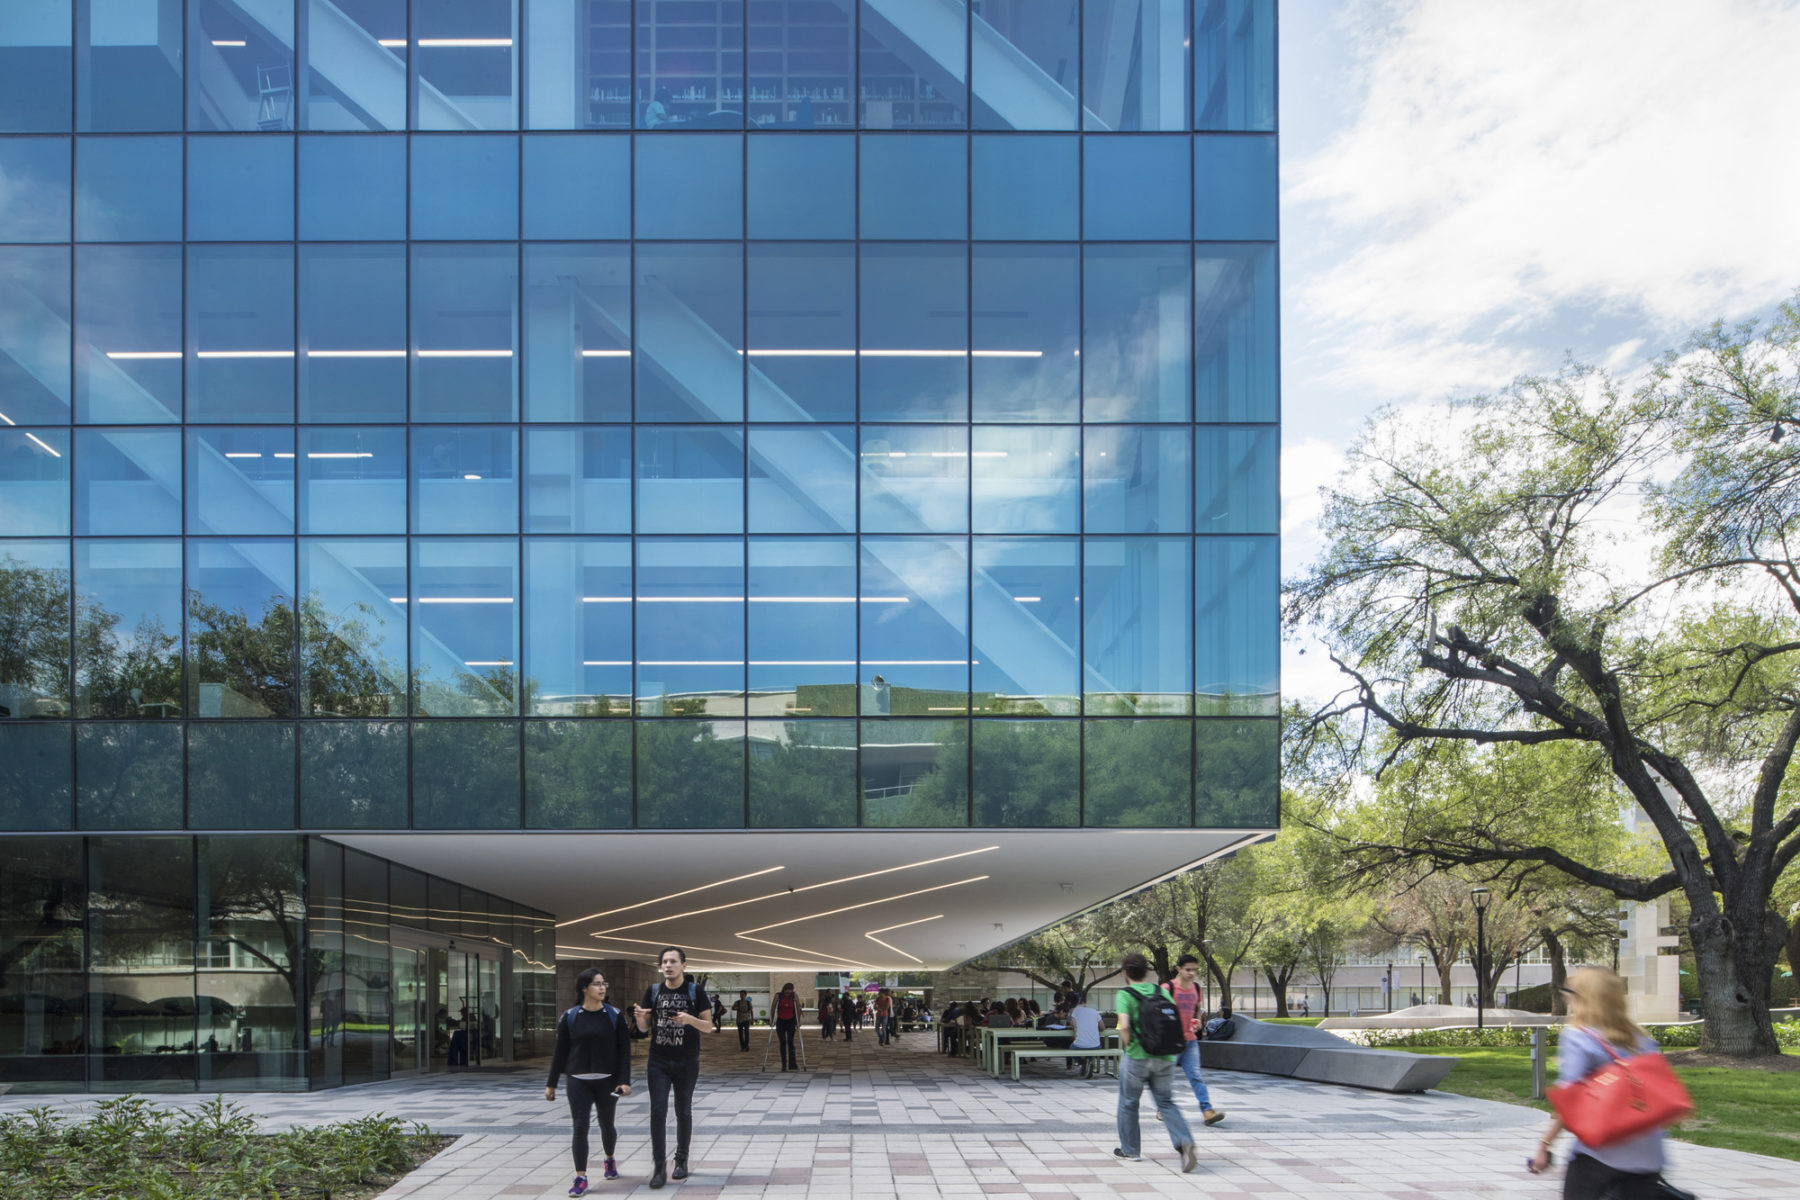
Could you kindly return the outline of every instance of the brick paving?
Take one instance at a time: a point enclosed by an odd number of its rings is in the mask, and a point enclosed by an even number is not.
[[[1560,1194],[1560,1177],[1531,1177],[1521,1165],[1544,1121],[1534,1110],[1440,1093],[1401,1096],[1227,1072],[1208,1074],[1216,1104],[1230,1113],[1219,1127],[1200,1127],[1191,1093],[1178,1087],[1177,1100],[1191,1115],[1201,1153],[1199,1170],[1184,1177],[1165,1134],[1144,1105],[1142,1162],[1115,1161],[1113,1080],[1083,1080],[1054,1061],[1030,1064],[1021,1083],[991,1079],[969,1062],[935,1053],[935,1035],[905,1034],[887,1048],[868,1035],[824,1045],[807,1038],[808,1071],[762,1070],[762,1030],[747,1055],[728,1031],[708,1038],[697,1099],[690,1179],[656,1194],[669,1200],[922,1200],[992,1196],[1110,1198],[1177,1194],[1221,1200],[1285,1197],[1403,1200],[1550,1200]],[[566,1105],[542,1100],[543,1064],[375,1084],[304,1094],[251,1093],[231,1097],[273,1129],[322,1123],[379,1111],[424,1123],[459,1140],[385,1194],[382,1200],[543,1200],[564,1195],[570,1180]],[[1800,1195],[1789,1161],[1671,1142],[1670,1180],[1712,1200]],[[639,1060],[637,1092],[619,1105],[621,1180],[600,1179],[598,1134],[593,1137],[592,1195],[649,1196],[648,1106]],[[67,1111],[93,1104],[92,1096],[0,1096],[0,1113],[46,1103]],[[206,1097],[159,1095],[154,1102],[187,1108]]]

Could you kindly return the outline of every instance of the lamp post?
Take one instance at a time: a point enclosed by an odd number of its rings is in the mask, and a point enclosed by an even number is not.
[[[1478,932],[1477,949],[1475,965],[1478,1020],[1478,1029],[1484,1028],[1485,930],[1485,911],[1490,899],[1489,889],[1485,887],[1473,887],[1470,893],[1478,916]]]
[[[1419,1003],[1424,1004],[1428,1003],[1425,979],[1425,966],[1427,959],[1427,954],[1419,953],[1417,957],[1419,963],[1421,984],[1420,983]]]

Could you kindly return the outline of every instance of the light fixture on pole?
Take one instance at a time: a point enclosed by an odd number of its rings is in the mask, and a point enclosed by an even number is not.
[[[1425,966],[1428,956],[1424,953],[1419,953],[1417,957],[1420,969],[1420,984],[1419,1003],[1423,1004],[1428,1003],[1425,978]]]
[[[1478,933],[1475,965],[1478,1029],[1484,1028],[1485,936],[1485,911],[1491,899],[1490,890],[1485,887],[1473,887],[1470,892],[1478,917]]]

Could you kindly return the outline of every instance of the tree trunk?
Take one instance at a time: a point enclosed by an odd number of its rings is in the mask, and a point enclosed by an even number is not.
[[[1554,1016],[1566,1015],[1565,997],[1561,990],[1567,979],[1566,954],[1560,938],[1550,928],[1544,928],[1540,932],[1550,962],[1551,974],[1549,990],[1549,1012]]]
[[[1786,938],[1786,953],[1792,986],[1789,990],[1790,995],[1800,999],[1800,914],[1796,914],[1794,919],[1789,923]]]
[[[1690,917],[1690,933],[1695,953],[1704,1024],[1700,1049],[1704,1052],[1747,1058],[1779,1055],[1781,1051],[1772,1027],[1770,1013],[1770,981],[1773,963],[1782,941],[1779,919],[1764,901],[1759,904],[1737,897],[1726,897],[1727,913]]]
[[[1275,1014],[1276,1018],[1286,1018],[1290,1016],[1287,997],[1287,983],[1285,979],[1280,978],[1274,973],[1265,973],[1273,997],[1276,1010]]]

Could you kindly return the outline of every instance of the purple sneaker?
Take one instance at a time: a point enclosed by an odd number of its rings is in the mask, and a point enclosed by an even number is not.
[[[588,1181],[585,1175],[577,1175],[567,1194],[571,1197],[580,1197],[585,1195],[589,1189]]]
[[[616,1159],[609,1157],[604,1160],[604,1179],[613,1180],[619,1178],[619,1172]]]

